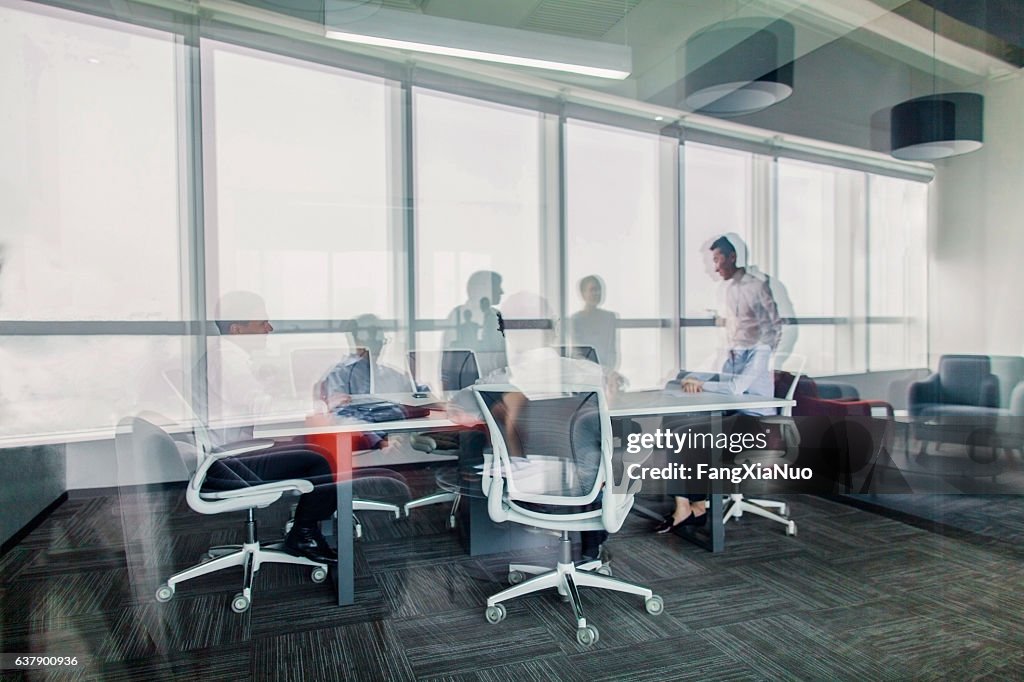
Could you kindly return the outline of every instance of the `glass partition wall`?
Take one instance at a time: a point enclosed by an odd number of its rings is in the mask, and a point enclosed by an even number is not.
[[[611,313],[612,330],[598,341],[605,362],[635,388],[657,387],[682,366],[696,367],[721,342],[714,321],[721,285],[708,263],[710,240],[730,232],[747,242],[749,263],[778,284],[789,350],[806,356],[812,376],[926,365],[926,291],[927,184],[885,175],[683,141],[677,129],[656,130],[650,121],[563,108],[560,103],[436,77],[428,86],[400,66],[363,68],[373,61],[318,47],[285,49],[239,29],[216,31],[183,16],[153,28],[15,0],[0,0],[0,82],[8,96],[0,189],[8,218],[0,229],[0,439],[80,431],[111,433],[118,418],[147,408],[181,419],[187,411],[167,386],[168,371],[202,378],[201,359],[224,293],[244,289],[261,295],[275,331],[259,354],[262,375],[284,399],[307,400],[320,371],[353,347],[352,324],[373,314],[383,329],[382,361],[404,369],[408,350],[450,348],[459,330],[451,312],[469,300],[474,272],[500,274],[500,295],[490,286],[491,303],[499,310],[518,292],[532,292],[549,302],[564,344],[587,341],[577,316],[586,308],[581,285],[592,276],[601,283],[596,308]],[[509,334],[522,333],[537,321],[506,319]]]

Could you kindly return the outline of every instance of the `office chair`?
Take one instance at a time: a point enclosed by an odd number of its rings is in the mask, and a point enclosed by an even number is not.
[[[201,421],[194,412],[193,405],[194,401],[205,401],[205,397],[194,392],[193,400],[186,399],[184,373],[179,370],[169,370],[162,373],[165,382],[177,396],[193,419],[194,423],[201,426]],[[356,539],[363,536],[363,527],[355,512],[360,511],[386,511],[394,514],[396,519],[400,518],[400,507],[394,504],[374,500],[354,499],[352,519]],[[291,529],[292,521],[288,520],[283,531],[286,533]],[[319,382],[314,386],[314,395],[319,393]],[[292,514],[295,506],[293,503],[292,508]],[[377,472],[368,472],[372,474]]]
[[[520,564],[509,564],[508,579],[512,586],[488,598],[484,618],[493,625],[506,618],[505,601],[552,587],[569,599],[577,622],[577,642],[587,647],[599,639],[599,630],[585,619],[577,586],[619,591],[644,597],[647,612],[656,616],[664,611],[663,600],[647,588],[611,577],[609,567],[596,560],[574,565],[569,534],[574,531],[618,531],[630,510],[642,482],[625,477],[623,462],[614,463],[610,418],[603,393],[590,387],[564,385],[541,388],[529,398],[510,384],[477,385],[472,387],[490,433],[494,453],[486,458],[481,482],[492,521],[509,522],[560,532],[560,556],[554,568]]]
[[[428,365],[436,365],[439,369],[440,388],[444,392],[454,392],[473,385],[480,379],[480,372],[474,352],[466,349],[447,349],[440,352],[439,358],[436,351],[412,351],[408,353],[410,371],[415,384],[424,384]],[[420,507],[435,504],[451,503],[447,527],[454,529],[457,524],[457,514],[461,501],[461,496],[457,493],[438,491],[413,500],[403,505],[406,516],[410,516],[411,510]],[[440,438],[451,440],[450,433],[441,433]]]
[[[979,355],[942,355],[939,361],[938,371],[924,380],[910,384],[907,399],[911,421],[911,435],[920,442],[919,455],[927,455],[930,442],[960,444],[971,450],[976,444],[972,435],[995,430],[999,417],[1007,414],[1000,407],[1000,380],[992,371],[990,356]]]
[[[779,433],[781,443],[769,443],[765,449],[756,449],[743,451],[735,456],[735,464],[758,464],[769,467],[778,464],[792,464],[799,455],[800,436],[792,416],[792,406],[781,409],[781,414],[757,417],[757,423]],[[788,505],[784,502],[761,499],[748,499],[740,492],[731,493],[723,519],[723,524],[732,519],[739,519],[746,512],[783,524],[787,535],[794,537],[797,533],[797,525],[788,517]],[[798,365],[785,391],[780,393],[778,384],[776,384],[776,397],[793,400],[806,359],[802,356],[791,355],[788,359],[797,361]]]
[[[586,360],[600,365],[600,361],[596,349],[588,345],[564,345],[555,347],[561,356],[567,358]]]
[[[313,490],[312,483],[299,479],[260,484],[232,490],[203,492],[202,487],[208,470],[216,462],[225,458],[261,451],[273,445],[273,440],[255,440],[236,444],[226,449],[212,449],[201,424],[196,424],[197,446],[176,442],[159,426],[141,417],[123,418],[118,425],[115,443],[119,466],[133,466],[153,458],[177,458],[189,473],[186,495],[187,505],[200,514],[216,514],[243,511],[247,513],[244,544],[212,548],[206,560],[170,576],[155,592],[156,601],[166,602],[173,598],[179,583],[228,568],[242,566],[244,571],[242,589],[232,597],[231,608],[236,614],[250,609],[254,579],[263,564],[276,563],[304,566],[312,569],[310,575],[313,582],[320,583],[327,579],[327,566],[304,557],[294,556],[258,540],[254,515],[254,509],[267,507],[289,492],[306,493]]]

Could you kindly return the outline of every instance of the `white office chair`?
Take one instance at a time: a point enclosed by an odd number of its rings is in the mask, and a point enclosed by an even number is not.
[[[553,587],[570,601],[577,621],[577,642],[588,647],[600,638],[596,627],[586,622],[577,586],[614,590],[644,597],[647,612],[653,615],[663,613],[663,600],[647,588],[610,577],[610,569],[597,560],[576,565],[572,562],[570,531],[618,531],[629,512],[642,481],[629,479],[623,473],[615,480],[611,426],[603,393],[590,387],[561,385],[532,391],[529,398],[512,385],[475,385],[473,389],[490,433],[494,454],[486,458],[482,479],[490,519],[557,531],[560,535],[560,556],[554,568],[511,563],[508,578],[512,586],[488,598],[484,617],[493,625],[506,618],[505,601]]]
[[[119,462],[143,462],[152,457],[180,459],[189,475],[186,496],[187,503],[195,511],[202,514],[214,514],[247,511],[244,543],[240,545],[211,548],[208,559],[171,576],[156,589],[155,598],[162,603],[173,598],[179,583],[227,568],[241,566],[244,571],[242,589],[231,599],[231,610],[241,614],[251,606],[254,577],[264,563],[292,564],[310,568],[312,582],[321,583],[327,578],[327,566],[304,557],[298,557],[260,543],[257,538],[254,509],[267,507],[289,492],[306,493],[312,491],[313,483],[298,479],[261,484],[233,490],[203,492],[202,487],[209,468],[217,461],[238,455],[260,451],[273,445],[273,441],[248,441],[224,450],[213,450],[207,447],[208,440],[203,437],[204,429],[197,424],[197,447],[175,441],[160,427],[141,417],[124,418],[119,424],[115,443]]]
[[[799,455],[800,436],[792,416],[792,407],[782,408],[780,415],[757,417],[758,424],[776,428],[781,432],[782,447],[769,448],[762,450],[746,450],[736,455],[735,460],[736,464],[758,464],[769,467],[779,464],[793,464]],[[783,524],[787,535],[794,537],[797,533],[797,525],[789,517],[787,503],[778,501],[761,499],[746,499],[742,493],[737,492],[730,495],[728,503],[723,519],[723,524],[732,519],[739,519],[746,512]],[[796,362],[797,366],[793,372],[793,379],[784,396],[788,400],[792,400],[801,377],[806,358],[802,356],[790,355],[789,360]]]

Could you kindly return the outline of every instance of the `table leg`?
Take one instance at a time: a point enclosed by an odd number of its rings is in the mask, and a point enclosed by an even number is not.
[[[337,460],[337,514],[336,533],[338,560],[337,571],[338,606],[344,606],[354,604],[354,568],[353,525],[352,521],[353,509],[352,472],[353,434],[349,433],[337,434],[335,453]]]
[[[698,530],[691,526],[677,526],[672,532],[676,535],[714,553],[724,551],[723,495],[715,493],[713,484],[709,493],[706,512],[709,516],[707,525]],[[722,412],[709,413],[711,418],[711,433],[717,443],[718,435],[722,433]],[[722,449],[713,447],[710,449],[709,466],[718,470],[722,464]]]
[[[724,496],[717,494],[711,493],[708,507],[711,541],[710,551],[715,552],[720,552],[724,550],[724,513],[722,501]],[[718,435],[722,433],[722,412],[714,412],[712,416],[712,429],[717,443]],[[714,446],[711,451],[711,466],[716,469],[722,466],[722,450]]]

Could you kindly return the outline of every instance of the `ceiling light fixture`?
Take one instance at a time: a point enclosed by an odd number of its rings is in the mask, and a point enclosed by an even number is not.
[[[763,18],[744,18],[717,23],[697,33],[686,42],[685,51],[688,73],[685,79],[685,94],[681,105],[691,111],[720,116],[737,116],[756,112],[778,103],[790,96],[793,91],[794,30],[788,22]]]
[[[631,50],[627,46],[562,36],[550,35],[515,29],[381,8],[371,15],[356,21],[336,21],[334,7],[339,0],[328,0],[325,10],[325,34],[328,38],[354,43],[565,72],[608,79],[624,79],[631,74]],[[341,3],[345,9],[350,9],[351,3]]]
[[[937,34],[936,25],[937,10],[933,10],[933,57],[932,94],[907,100],[895,105],[890,112],[890,139],[892,156],[901,160],[930,161],[975,151],[983,146],[983,97],[978,93],[962,92],[937,93],[936,81],[937,63],[936,38]]]

